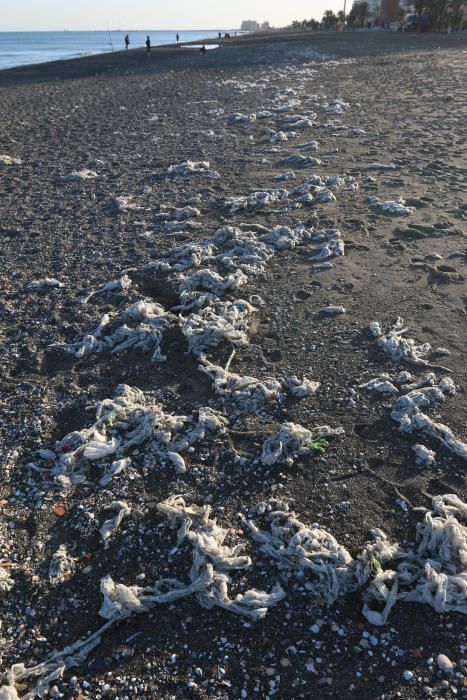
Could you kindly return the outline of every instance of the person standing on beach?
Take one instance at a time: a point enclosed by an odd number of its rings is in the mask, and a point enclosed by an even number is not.
[[[151,37],[147,36],[146,42],[145,42],[147,50],[147,51],[148,56],[151,52],[151,43],[150,38]]]
[[[204,44],[203,44],[200,50],[200,53],[201,51],[202,55],[205,55],[206,53],[206,48]]]
[[[180,38],[178,32],[176,35],[176,43],[179,44],[179,42]]]
[[[128,50],[130,42],[130,39],[128,34],[127,34],[124,39],[125,45],[125,49]]]

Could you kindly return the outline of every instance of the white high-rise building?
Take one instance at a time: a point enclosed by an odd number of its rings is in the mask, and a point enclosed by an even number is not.
[[[241,31],[252,31],[254,32],[259,30],[260,26],[258,22],[253,20],[244,20],[242,23],[241,27]]]

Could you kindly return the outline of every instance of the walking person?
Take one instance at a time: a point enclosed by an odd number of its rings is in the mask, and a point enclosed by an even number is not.
[[[145,43],[147,51],[147,54],[150,55],[151,53],[151,43],[150,38],[148,35]]]
[[[130,42],[130,39],[128,34],[127,33],[124,39],[125,45],[125,49],[128,50]]]

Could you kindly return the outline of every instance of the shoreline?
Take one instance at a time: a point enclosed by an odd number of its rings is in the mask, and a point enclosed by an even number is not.
[[[60,79],[78,79],[113,72],[120,73],[128,70],[147,72],[152,70],[185,68],[190,64],[180,59],[197,57],[198,51],[194,47],[204,43],[206,46],[219,45],[218,49],[209,50],[208,55],[192,64],[197,67],[216,64],[222,65],[228,49],[237,51],[234,61],[247,64],[261,59],[260,51],[274,51],[276,47],[284,47],[294,45],[299,49],[308,48],[323,56],[327,54],[337,58],[357,58],[372,55],[422,50],[427,51],[454,48],[467,47],[467,32],[452,34],[403,34],[368,30],[368,32],[329,32],[317,31],[295,32],[291,31],[251,34],[219,40],[215,38],[154,46],[149,58],[144,47],[82,56],[14,67],[0,70],[0,86],[49,81]]]

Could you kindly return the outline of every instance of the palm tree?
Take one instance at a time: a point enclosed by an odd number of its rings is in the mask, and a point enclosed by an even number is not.
[[[336,29],[338,22],[338,18],[332,10],[326,10],[323,16],[322,24],[325,29]]]

